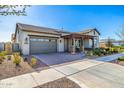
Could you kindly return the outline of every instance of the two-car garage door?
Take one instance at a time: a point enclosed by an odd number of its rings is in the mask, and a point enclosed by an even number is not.
[[[37,37],[31,37],[30,40],[30,54],[34,54],[43,53],[50,53],[58,51],[57,50],[57,39],[55,38],[43,38],[39,37],[41,38]]]

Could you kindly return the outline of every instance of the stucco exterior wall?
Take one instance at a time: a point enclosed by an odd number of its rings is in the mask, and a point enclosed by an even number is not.
[[[29,43],[29,37],[27,32],[21,31],[19,33],[19,43],[21,51],[23,55],[29,55],[29,45],[30,41]],[[27,37],[27,42],[25,42],[25,40]]]
[[[84,48],[92,48],[92,40],[90,39],[85,39],[84,42]]]
[[[94,44],[95,46],[93,47],[98,48],[99,46],[99,34],[95,31],[96,32],[92,31],[86,34],[88,35],[97,36],[93,38],[96,40],[94,40]],[[84,47],[87,48],[92,48],[92,40],[90,39],[88,40],[84,40]]]

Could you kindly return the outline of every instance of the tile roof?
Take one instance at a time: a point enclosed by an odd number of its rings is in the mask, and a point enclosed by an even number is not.
[[[67,33],[71,33],[69,32],[64,31],[57,29],[56,29],[45,27],[37,26],[25,24],[19,23],[17,23],[18,27],[22,30],[29,31],[42,32],[51,33],[56,34]]]

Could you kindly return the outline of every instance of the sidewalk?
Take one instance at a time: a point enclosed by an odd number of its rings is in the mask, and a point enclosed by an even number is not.
[[[116,54],[108,56],[96,58],[95,60],[100,61],[108,62],[116,59],[120,57],[124,56],[124,53],[118,53],[120,54]]]
[[[13,77],[11,78],[0,80],[0,88],[27,88],[36,87],[37,86],[51,81],[64,77],[64,75],[60,73],[53,69],[48,69],[46,70],[41,71],[37,72],[34,72],[18,76]]]

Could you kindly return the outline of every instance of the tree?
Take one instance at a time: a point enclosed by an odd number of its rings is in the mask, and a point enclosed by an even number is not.
[[[4,16],[11,15],[22,16],[26,16],[27,15],[26,12],[26,8],[31,6],[27,5],[0,5],[0,15]]]
[[[124,25],[123,23],[116,34],[121,40],[124,40]]]
[[[113,46],[112,41],[112,39],[108,38],[106,42],[106,46],[108,47],[112,47]]]

